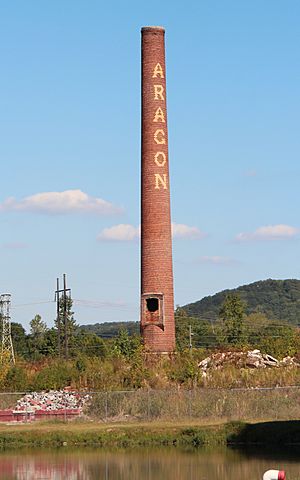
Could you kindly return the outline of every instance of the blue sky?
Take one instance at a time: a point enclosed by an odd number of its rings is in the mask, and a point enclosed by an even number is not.
[[[26,326],[37,312],[52,326],[55,315],[54,293],[56,277],[67,273],[77,319],[81,323],[139,319],[139,242],[138,238],[140,181],[140,27],[147,25],[163,25],[166,29],[168,110],[174,258],[175,302],[182,305],[218,291],[265,278],[299,278],[299,163],[300,142],[299,129],[300,96],[299,27],[300,5],[298,1],[193,1],[111,2],[68,0],[45,2],[17,0],[13,2],[0,2],[0,149],[1,171],[0,212],[1,291],[13,294],[12,319]]]

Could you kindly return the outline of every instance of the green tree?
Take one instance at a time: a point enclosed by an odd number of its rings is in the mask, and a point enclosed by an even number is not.
[[[30,322],[30,333],[28,336],[28,348],[29,352],[28,356],[30,360],[34,360],[36,361],[48,355],[48,347],[47,349],[48,338],[47,340],[49,330],[46,324],[42,319],[42,317],[37,313],[34,318]]]
[[[61,389],[67,386],[71,386],[73,381],[75,385],[78,379],[79,373],[74,366],[71,361],[66,361],[62,359],[57,359],[44,367],[44,368],[37,372],[33,379],[32,384],[32,390],[57,389]]]
[[[67,341],[69,353],[76,356],[76,352],[78,345],[76,340],[76,336],[79,328],[74,317],[74,313],[72,309],[73,305],[73,301],[68,295],[65,299],[62,296],[59,301],[60,330],[60,342],[62,353],[64,348],[65,342],[65,338],[67,334]],[[57,331],[57,335],[59,335],[59,329],[58,320],[56,317],[55,322],[55,326]]]
[[[28,354],[28,336],[25,331],[24,327],[19,323],[13,322],[11,322],[11,332],[13,345],[15,354],[21,356],[26,357]]]
[[[293,356],[299,351],[299,334],[297,328],[293,326],[289,325],[280,324],[276,322],[272,322],[260,331],[260,339],[258,343],[258,347],[262,352],[270,354],[276,358],[280,359],[288,355]]]
[[[28,389],[28,374],[26,370],[27,369],[22,366],[15,365],[11,366],[7,373],[4,385],[7,392],[8,391],[14,391],[18,392],[23,391]]]
[[[57,332],[55,328],[51,328],[47,330],[45,334],[44,333],[42,349],[44,356],[48,356],[52,357],[57,355]]]
[[[244,319],[245,313],[245,304],[236,293],[227,295],[219,313],[219,318],[221,322],[221,339],[224,343],[228,345],[241,346],[245,345],[247,341],[247,337]]]
[[[80,351],[80,355],[84,355],[88,357],[96,357],[105,358],[106,354],[106,345],[105,341],[94,333],[90,333],[82,329],[78,329],[76,333],[76,337],[74,339],[73,349],[76,350],[70,354],[77,355]]]
[[[41,337],[45,334],[47,330],[47,326],[45,322],[43,321],[41,316],[38,314],[36,314],[34,318],[30,321],[30,332],[33,337],[37,338]]]
[[[113,352],[123,356],[129,358],[133,357],[136,352],[141,349],[141,338],[137,336],[129,336],[128,331],[124,329],[121,329],[117,337],[114,342]]]

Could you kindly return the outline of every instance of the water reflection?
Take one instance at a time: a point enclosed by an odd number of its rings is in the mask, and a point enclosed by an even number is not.
[[[285,469],[288,474],[288,480],[295,480],[300,477],[300,457],[297,453],[284,456],[275,453],[267,455],[248,452],[241,453],[227,449],[216,451],[201,450],[190,452],[183,452],[175,448],[156,450],[106,452],[98,449],[92,451],[84,450],[70,451],[63,449],[45,452],[32,452],[22,451],[18,454],[14,453],[0,453],[0,478],[7,480],[234,480],[261,479],[264,471],[270,468]]]

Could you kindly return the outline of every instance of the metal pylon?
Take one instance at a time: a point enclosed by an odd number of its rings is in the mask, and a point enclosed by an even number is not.
[[[7,357],[7,360],[14,364],[15,363],[15,359],[13,346],[11,334],[11,323],[10,312],[11,294],[0,294],[0,314],[2,326],[2,351],[1,349],[2,358]]]

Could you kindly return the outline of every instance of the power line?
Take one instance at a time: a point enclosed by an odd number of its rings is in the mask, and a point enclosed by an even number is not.
[[[77,299],[73,299],[74,303],[75,304],[81,307],[98,308],[100,309],[105,308],[111,308],[118,309],[123,311],[123,310],[135,308],[138,305],[132,304],[126,304],[121,302],[119,303],[115,303],[106,301],[100,302],[102,301],[93,300]]]
[[[36,305],[47,304],[52,303],[56,300],[49,301],[50,300],[46,301],[34,302],[30,303],[18,304],[11,307],[12,309],[19,308],[27,306],[31,306]]]
[[[100,308],[113,308],[123,310],[130,309],[136,306],[133,304],[129,305],[124,303],[124,304],[120,302],[120,304],[111,302],[83,299],[73,299],[73,303],[81,307]],[[11,307],[12,309],[38,305],[48,304],[56,302],[56,298],[53,300],[26,303],[14,305]]]

